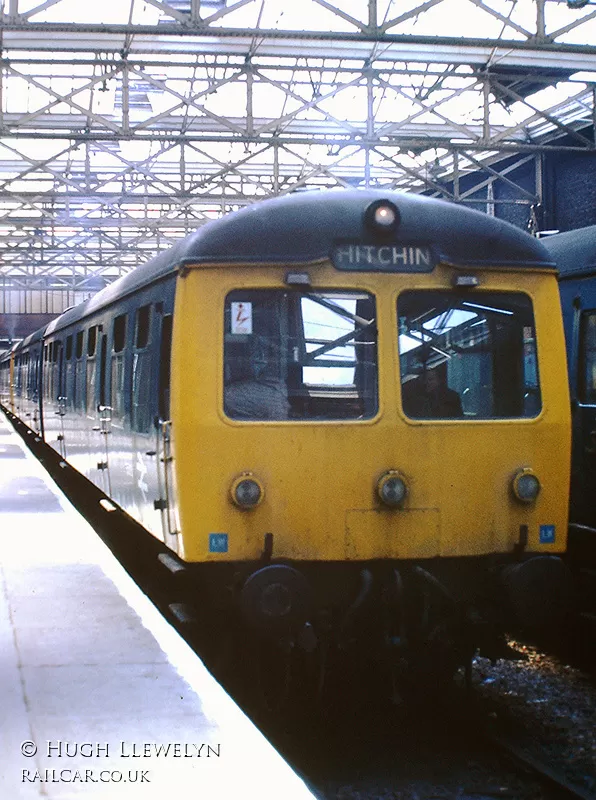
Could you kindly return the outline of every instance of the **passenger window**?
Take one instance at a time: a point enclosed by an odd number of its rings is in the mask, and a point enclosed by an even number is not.
[[[145,305],[137,310],[136,314],[135,331],[135,347],[138,349],[142,349],[146,347],[149,341],[150,321],[150,305]]]
[[[403,410],[408,417],[420,419],[480,419],[534,417],[540,413],[542,405],[539,382],[535,331],[531,299],[522,293],[488,292],[481,293],[434,291],[407,291],[398,298],[398,334]]]
[[[94,412],[96,404],[96,382],[97,366],[95,358],[88,358],[85,365],[86,393],[86,408],[88,413],[91,414]]]
[[[76,359],[73,391],[75,408],[82,410],[86,408],[86,399],[88,396],[91,407],[93,403],[93,398],[86,390],[86,363],[83,358],[84,342],[84,331],[80,331],[76,333],[75,348],[75,357]]]
[[[124,349],[126,338],[126,315],[121,315],[115,318],[113,326],[113,349],[116,353],[120,352]]]
[[[125,400],[125,390],[126,366],[124,350],[126,342],[126,326],[127,320],[126,315],[121,315],[115,318],[113,326],[113,353],[111,365],[111,398],[112,416],[116,419],[120,419],[124,417],[126,409]]]
[[[86,404],[88,413],[93,413],[96,405],[97,365],[96,360],[98,333],[101,327],[96,325],[88,328],[87,339],[86,383]]]
[[[169,420],[170,406],[171,353],[173,327],[173,318],[171,314],[163,316],[162,321],[160,348],[158,391],[158,413],[160,420]]]
[[[64,394],[67,398],[68,408],[72,411],[75,407],[75,363],[73,359],[74,349],[73,345],[74,341],[74,337],[72,334],[66,337],[65,350],[64,381]]]
[[[581,319],[580,380],[579,392],[580,398],[580,402],[591,405],[596,405],[596,311],[591,311],[583,314]]]
[[[132,377],[131,422],[133,430],[143,433],[149,432],[151,428],[151,419],[153,403],[152,390],[152,362],[154,355],[149,347],[150,318],[151,305],[146,305],[136,310],[135,318],[135,351],[132,357]]]
[[[132,429],[138,432],[148,432],[151,427],[151,403],[152,353],[148,351],[134,353],[132,359]]]
[[[97,326],[93,326],[88,329],[87,352],[88,357],[92,357],[95,356],[96,347],[97,339]]]

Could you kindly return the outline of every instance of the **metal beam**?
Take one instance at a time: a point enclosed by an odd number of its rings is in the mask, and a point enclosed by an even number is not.
[[[371,62],[404,61],[408,62],[477,65],[495,64],[529,69],[558,67],[566,69],[596,70],[596,46],[552,41],[464,38],[450,37],[340,32],[265,30],[260,29],[258,56],[268,58],[284,58],[300,56],[307,59],[329,59],[331,45],[334,58]],[[61,23],[14,23],[5,18],[0,24],[5,48],[23,52],[82,53],[100,53],[121,54],[128,36],[127,55],[168,53],[237,56],[249,57],[254,45],[255,29],[217,28],[200,27],[190,34],[188,26],[171,24],[156,26],[132,25],[92,25]]]
[[[574,10],[555,0],[490,5],[486,0],[468,0],[470,19],[486,21],[487,39],[467,37],[463,20],[456,35],[433,35],[444,10],[445,32],[453,34],[451,0],[421,0],[405,10],[398,2],[301,0],[299,15],[290,0],[130,0],[108,19],[99,3],[76,6],[80,21],[72,22],[73,6],[65,0],[8,1],[0,15],[0,274],[30,292],[41,282],[85,290],[121,274],[209,219],[262,198],[306,188],[345,186],[377,186],[433,194],[464,203],[514,204],[526,208],[529,220],[543,198],[540,179],[533,188],[518,184],[516,176],[546,152],[573,152],[595,157],[596,10]],[[311,30],[300,30],[306,19]]]

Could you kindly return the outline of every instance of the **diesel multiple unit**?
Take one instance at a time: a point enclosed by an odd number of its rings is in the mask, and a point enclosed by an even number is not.
[[[14,347],[1,364],[2,403],[147,530],[164,541],[190,567],[190,586],[206,611],[281,650],[324,662],[328,652],[365,652],[404,665],[460,663],[464,655],[515,619],[527,628],[544,628],[559,618],[564,572],[559,556],[566,548],[571,431],[564,340],[555,267],[542,243],[510,225],[462,206],[395,192],[338,190],[297,194],[261,202],[210,223]]]

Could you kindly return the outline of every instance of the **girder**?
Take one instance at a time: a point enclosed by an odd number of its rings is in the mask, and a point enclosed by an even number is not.
[[[308,59],[327,59],[332,45],[333,58],[374,63],[397,61],[475,65],[497,64],[525,69],[558,67],[579,70],[596,68],[596,50],[594,46],[559,43],[547,40],[539,42],[534,35],[525,40],[469,39],[464,42],[458,37],[445,37],[439,40],[434,36],[400,35],[379,32],[333,33],[321,31],[251,30],[197,27],[194,32],[188,27],[174,24],[160,27],[30,23],[18,24],[7,22],[4,26],[4,40],[13,50],[60,53],[87,53],[97,51],[130,57],[138,55],[172,54],[193,55],[200,51],[203,55],[249,57],[258,35],[258,55],[274,58],[302,57]]]
[[[67,287],[69,292],[90,292],[151,256],[159,248],[222,213],[267,196],[320,187],[375,186],[429,193],[492,210],[498,202],[526,206],[529,220],[541,202],[540,155],[554,150],[595,153],[596,9],[590,4],[576,10],[557,0],[335,0],[104,0],[100,5],[66,0],[0,0],[0,272],[6,292]],[[529,170],[537,176],[532,187],[519,178]],[[494,190],[501,184],[508,188],[506,200]]]

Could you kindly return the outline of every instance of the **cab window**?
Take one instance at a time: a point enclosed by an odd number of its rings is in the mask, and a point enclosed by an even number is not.
[[[377,412],[377,342],[375,300],[370,294],[351,291],[301,292],[237,290],[229,294],[225,303],[224,326],[224,410],[230,418],[249,420],[325,420],[370,418]]]
[[[483,419],[536,417],[540,412],[542,405],[539,381],[535,330],[531,299],[522,293],[487,292],[407,291],[398,298],[398,337],[403,411],[409,417],[419,419]]]
[[[590,405],[596,405],[596,311],[591,311],[583,314],[581,321],[581,345],[580,368],[581,372],[580,377],[580,401],[585,404]]]

